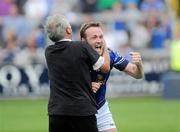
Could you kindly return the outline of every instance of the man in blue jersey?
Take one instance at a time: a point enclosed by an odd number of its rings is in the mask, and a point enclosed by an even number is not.
[[[111,113],[108,106],[108,103],[105,96],[106,94],[106,83],[109,77],[110,73],[111,72],[105,73],[103,73],[99,71],[91,71],[92,83],[92,88],[96,96],[96,100],[98,104],[98,114],[96,114],[97,120],[98,130],[101,132],[117,132],[117,130]],[[136,52],[130,52],[132,61],[131,63],[129,62],[117,53],[109,49],[108,48],[110,59],[110,70],[114,67],[119,70],[125,72],[131,76],[137,79],[139,79],[143,77],[143,69],[142,64],[141,57],[140,53]],[[89,22],[82,25],[80,31],[80,36],[82,41],[86,41],[101,55],[102,55],[104,50],[102,49],[106,48],[104,42],[105,42],[103,34],[102,27],[100,23],[93,22]]]

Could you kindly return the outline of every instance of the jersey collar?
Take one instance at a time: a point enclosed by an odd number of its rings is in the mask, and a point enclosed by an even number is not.
[[[68,41],[73,41],[70,39],[62,39],[57,42]]]

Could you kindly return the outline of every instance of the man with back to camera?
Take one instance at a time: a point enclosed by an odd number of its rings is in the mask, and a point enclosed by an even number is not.
[[[109,77],[110,73],[110,71],[107,73],[103,73],[100,71],[91,71],[92,83],[92,87],[96,97],[96,101],[98,105],[98,113],[96,114],[98,130],[101,132],[117,132],[117,130],[111,113],[109,109],[108,102],[107,102],[105,97],[106,93],[106,83]],[[132,63],[129,62],[117,53],[109,49],[108,50],[110,58],[110,70],[114,67],[119,70],[125,72],[131,76],[137,79],[139,79],[143,77],[143,70],[140,53],[136,52],[131,52]],[[88,42],[100,55],[103,54],[104,47],[103,42],[104,42],[104,38],[101,24],[96,22],[87,22],[81,26],[80,33],[81,40],[84,41]]]
[[[76,41],[71,41],[72,35],[72,31],[71,26],[65,17],[61,15],[53,15],[48,17],[45,24],[45,28],[47,35],[54,43],[54,44],[47,47],[45,51],[45,56],[47,64],[49,80],[50,80],[50,96],[48,105],[49,125],[49,132],[98,132],[96,121],[95,113],[97,112],[97,106],[94,94],[91,85],[91,81],[90,70],[96,70],[100,69],[104,73],[108,72],[110,68],[109,65],[109,56],[106,48],[101,56],[88,44],[86,42]]]

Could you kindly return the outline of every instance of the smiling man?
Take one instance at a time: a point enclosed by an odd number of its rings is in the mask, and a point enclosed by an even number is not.
[[[111,113],[109,109],[108,103],[105,96],[106,96],[106,83],[109,77],[110,73],[110,71],[107,73],[103,73],[99,71],[91,71],[92,84],[92,88],[96,96],[96,100],[98,104],[98,114],[96,114],[97,120],[98,130],[101,132],[117,132],[117,130]],[[140,53],[136,52],[131,52],[132,61],[131,63],[129,62],[117,53],[109,49],[108,48],[110,59],[110,70],[114,67],[119,70],[125,72],[133,77],[137,79],[139,79],[143,77],[143,70]],[[101,56],[103,53],[104,49],[106,49],[106,46],[103,33],[102,27],[100,23],[93,22],[89,22],[82,25],[80,31],[80,36],[82,41],[87,41]]]

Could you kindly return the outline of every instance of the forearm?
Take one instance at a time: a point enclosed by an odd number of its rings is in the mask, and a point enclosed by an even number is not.
[[[131,67],[126,71],[129,71],[134,78],[139,79],[143,78],[144,74],[142,61],[141,56],[142,55],[138,52],[131,52],[130,55],[131,53],[132,61],[129,67]]]
[[[128,64],[125,69],[124,72],[125,72],[131,76],[137,79],[140,79],[144,77],[144,73],[142,63],[140,62],[135,64],[133,63],[128,63]]]
[[[105,58],[104,64],[109,70],[110,68],[110,59],[109,54],[106,46],[103,54],[104,60]]]
[[[109,54],[107,48],[108,47],[104,47],[104,51],[102,55],[102,56],[104,59],[104,63],[102,67],[100,68],[102,72],[106,73],[109,72],[110,68],[110,59]]]

